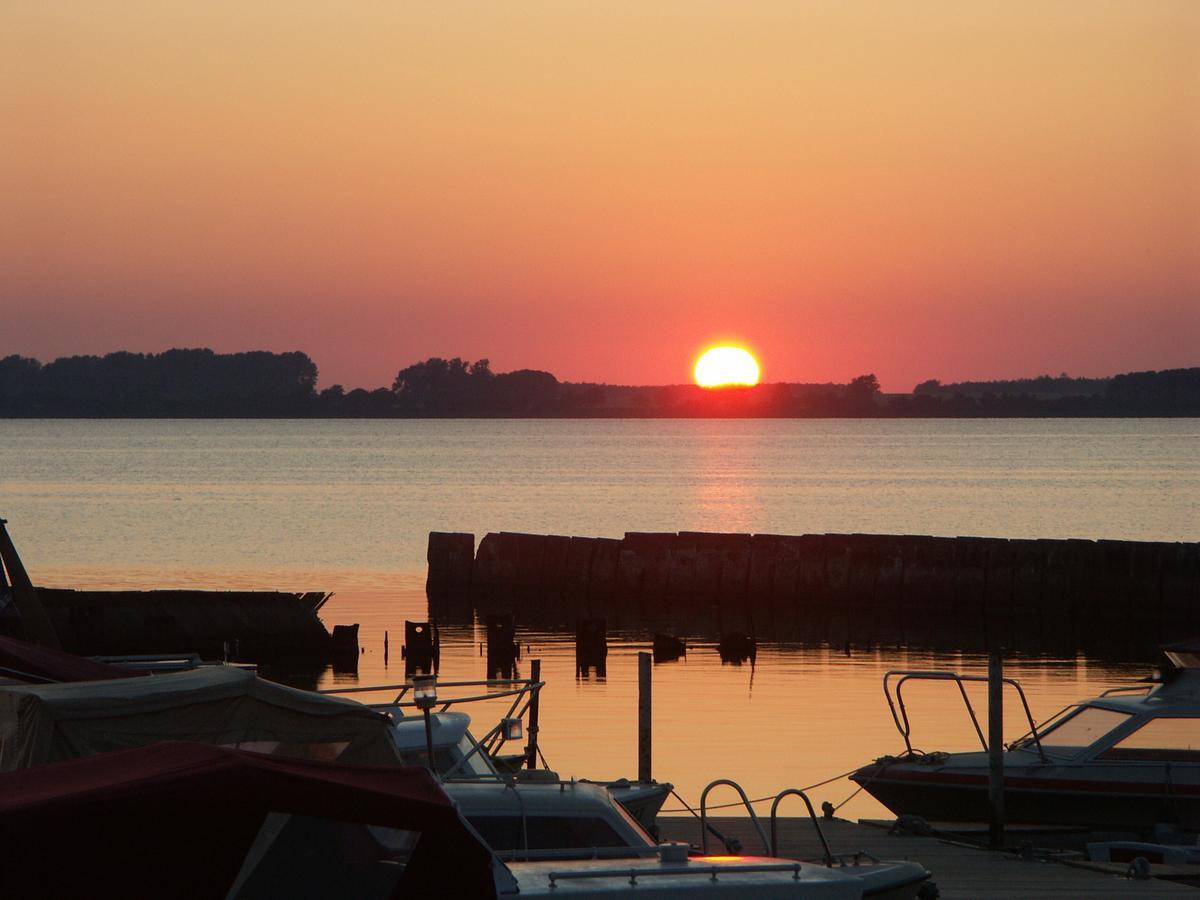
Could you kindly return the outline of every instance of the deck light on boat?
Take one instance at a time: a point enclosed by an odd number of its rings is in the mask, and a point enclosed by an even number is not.
[[[512,718],[507,717],[500,720],[505,741],[514,740],[521,740],[524,736],[523,720],[519,718]]]
[[[414,701],[417,708],[428,711],[437,703],[437,696],[436,675],[419,675],[413,677],[414,695]]]
[[[436,675],[418,675],[413,677],[414,697],[414,702],[417,708],[422,710],[424,715],[428,760],[428,766],[431,772],[436,772],[434,756],[431,711],[437,701]]]

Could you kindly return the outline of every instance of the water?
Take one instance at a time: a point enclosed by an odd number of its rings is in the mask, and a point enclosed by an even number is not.
[[[398,651],[404,618],[425,618],[424,553],[429,530],[503,530],[617,536],[627,531],[859,532],[1200,541],[1200,420],[1104,420],[345,421],[0,421],[0,509],[35,581],[49,586],[264,588],[336,591],[322,614],[328,624],[359,621],[364,648],[358,682],[402,681]],[[887,668],[932,667],[983,671],[979,657],[897,652],[845,655],[830,649],[767,644],[754,667],[722,666],[712,646],[692,646],[685,661],[655,666],[655,775],[676,783],[691,802],[712,777],[734,777],[755,796],[819,781],[902,746],[884,703],[879,680]],[[573,649],[556,634],[523,635],[527,655],[544,659],[543,749],[564,776],[629,776],[635,769],[636,650],[646,648],[645,635],[622,634],[611,648],[606,679],[575,680]],[[1085,659],[1011,660],[1010,669],[1027,684],[1035,716],[1043,719],[1068,702],[1146,670]],[[964,711],[943,685],[917,685],[911,693],[915,745],[927,749],[970,748],[974,738]],[[460,625],[444,631],[442,677],[484,678],[479,629]],[[840,802],[853,788],[845,780],[817,790],[817,798]],[[850,816],[883,812],[861,794],[840,811]],[[385,669],[381,643],[387,629],[396,653]],[[328,673],[322,684],[355,683],[354,677]],[[1011,737],[1026,729],[1010,715]]]

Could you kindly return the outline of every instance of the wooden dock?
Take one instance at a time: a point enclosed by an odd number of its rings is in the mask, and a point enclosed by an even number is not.
[[[1126,866],[1074,863],[1043,859],[1022,859],[1019,854],[989,851],[939,837],[892,834],[884,827],[835,819],[821,822],[834,854],[863,851],[879,858],[916,860],[930,870],[943,900],[1075,900],[1079,898],[1124,898],[1197,896],[1198,889],[1158,877],[1138,882],[1123,875]],[[780,855],[792,858],[820,858],[821,849],[810,818],[779,819]],[[739,840],[747,854],[762,854],[762,843],[748,817],[714,817],[709,820],[722,835]],[[662,839],[699,843],[699,824],[694,817],[671,816],[658,819]],[[1171,875],[1173,867],[1153,866],[1154,875]],[[709,852],[725,852],[719,840],[710,839]],[[764,817],[762,825],[769,835],[769,824]]]

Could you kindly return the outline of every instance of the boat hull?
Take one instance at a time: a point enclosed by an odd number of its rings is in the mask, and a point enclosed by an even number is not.
[[[1060,770],[1042,775],[1016,774],[1004,776],[1004,817],[1011,823],[1109,828],[1148,829],[1163,821],[1190,830],[1200,830],[1200,786],[1139,779],[1098,779],[1081,772],[1064,772]],[[896,815],[915,815],[931,821],[984,823],[989,820],[987,771],[891,764],[883,766],[871,765],[858,770],[851,778]]]

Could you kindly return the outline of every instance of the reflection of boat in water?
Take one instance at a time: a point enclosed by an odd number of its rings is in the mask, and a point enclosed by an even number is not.
[[[1016,688],[1029,724],[1029,733],[1009,745],[1003,754],[1005,818],[1012,823],[1146,829],[1165,822],[1187,830],[1200,830],[1200,654],[1185,646],[1166,649],[1170,665],[1158,681],[1117,688],[1065,708],[1041,726],[1035,725],[1019,683],[1007,678],[1006,683]],[[850,777],[895,814],[909,814],[941,822],[988,822],[988,755],[985,740],[963,682],[984,679],[947,672],[889,672],[884,678],[885,694],[907,749],[898,757],[882,757]],[[913,749],[902,694],[904,683],[915,679],[952,680],[958,685],[983,749],[969,752],[922,753]]]

